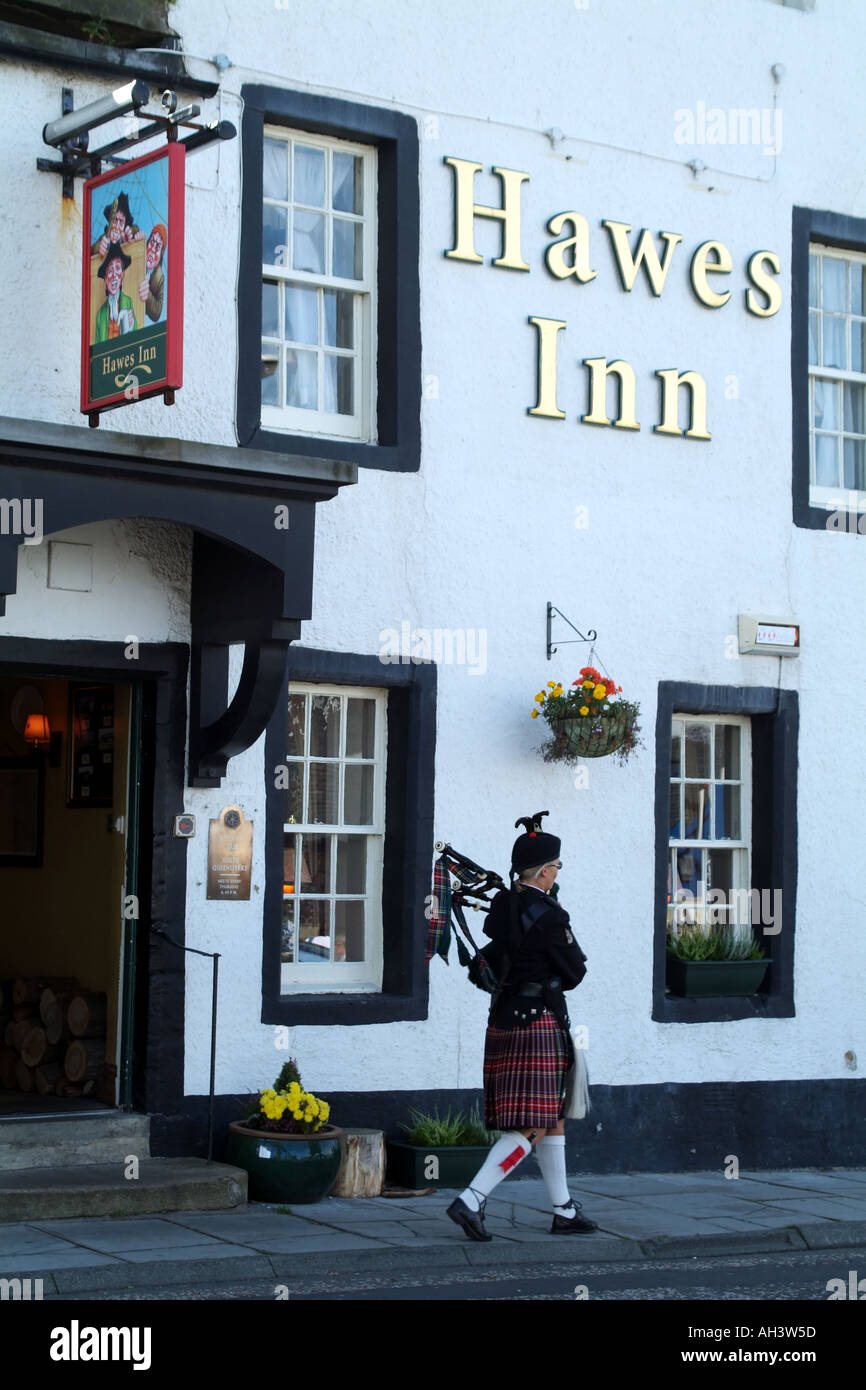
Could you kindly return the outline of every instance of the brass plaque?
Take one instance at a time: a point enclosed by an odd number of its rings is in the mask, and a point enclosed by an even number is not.
[[[230,806],[223,808],[218,818],[209,821],[207,900],[249,900],[250,896],[253,824],[245,818],[240,806]]]

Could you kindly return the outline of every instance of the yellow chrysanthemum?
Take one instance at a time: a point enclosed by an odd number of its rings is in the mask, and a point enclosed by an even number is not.
[[[555,688],[556,682],[552,681],[548,681],[547,684],[547,688],[551,689]]]
[[[579,711],[582,716],[588,715],[589,711],[588,706],[582,706]]]
[[[583,688],[588,689],[592,689],[594,683],[590,680],[585,680],[583,683]]]
[[[536,702],[540,704],[544,702],[545,696],[545,692],[543,691],[536,694],[534,698]]]
[[[593,693],[595,698],[600,700],[605,698],[607,693],[605,686],[600,683],[595,686]]]
[[[531,717],[534,718],[538,717],[539,713],[538,709],[533,709],[531,712]]]

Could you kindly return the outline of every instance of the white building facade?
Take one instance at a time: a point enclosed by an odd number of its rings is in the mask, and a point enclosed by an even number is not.
[[[178,4],[142,8],[141,31],[85,37],[0,25],[6,305],[2,330],[0,724],[7,767],[0,978],[72,976],[109,1000],[102,1102],[150,1113],[153,1153],[203,1152],[210,1060],[211,962],[178,946],[221,956],[215,1090],[220,1120],[235,1118],[235,1097],[270,1084],[289,1055],[339,1123],[396,1130],[410,1108],[471,1103],[480,1090],[486,1001],[455,962],[425,961],[434,842],[441,839],[506,877],[515,819],[544,807],[562,844],[561,896],[589,965],[570,1012],[587,1031],[594,1112],[569,1132],[569,1162],[584,1170],[711,1167],[732,1153],[751,1166],[863,1162],[862,815],[866,736],[860,714],[866,517],[866,196],[858,61],[866,20],[847,0],[733,0],[722,17],[710,3],[443,3],[429,16],[395,2]],[[164,90],[238,131],[186,159],[183,385],[170,408],[159,397],[105,412],[92,430],[78,407],[82,179],[65,199],[41,134],[71,87],[75,109],[136,78]],[[751,894],[770,969],[754,994],[684,998],[667,987],[666,933],[673,876],[703,922],[710,889]],[[642,744],[625,767],[608,756],[569,767],[541,760],[544,721],[529,718],[537,692],[599,661],[641,710]],[[114,781],[99,805],[74,804],[78,725],[91,689],[103,692],[113,735]],[[234,808],[253,827],[248,897],[214,897],[210,828]],[[29,763],[39,767],[40,852],[20,851],[13,787]],[[744,617],[796,633],[797,654],[741,650]],[[65,736],[57,767],[25,745],[31,705]],[[91,150],[130,129],[128,117],[90,133]],[[191,839],[173,833],[179,814],[196,817]]]

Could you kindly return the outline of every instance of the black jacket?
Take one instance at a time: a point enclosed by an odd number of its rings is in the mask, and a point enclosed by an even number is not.
[[[496,1003],[491,1016],[499,1026],[507,1026],[507,999],[521,994],[522,985],[529,984],[545,986],[544,1004],[562,1019],[568,1019],[563,992],[575,988],[586,975],[585,956],[571,931],[568,913],[552,897],[532,888],[513,889],[497,893],[487,917],[484,932],[499,949],[499,958],[509,957],[511,962],[500,1006]],[[522,909],[530,904],[536,907],[534,924],[522,932],[520,923],[527,924]],[[537,911],[539,903],[546,909],[540,916]],[[550,982],[556,980],[560,982],[558,987]]]

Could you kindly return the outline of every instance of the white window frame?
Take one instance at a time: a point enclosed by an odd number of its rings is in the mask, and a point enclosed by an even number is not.
[[[849,383],[866,386],[866,370],[861,372],[818,365],[810,362],[808,369],[810,504],[833,511],[853,505],[858,510],[866,506],[866,490],[848,489],[842,480],[835,486],[818,485],[816,481],[816,434],[814,403],[814,382],[819,381]],[[862,265],[866,264],[866,253],[844,250],[812,240],[809,244],[809,262],[810,280],[813,259],[820,266],[824,258]],[[812,322],[817,322],[819,334],[818,356],[822,356],[823,322],[825,312],[821,306],[821,279],[820,268],[817,277],[817,306],[811,305],[811,293],[807,307],[807,342]],[[866,435],[844,430],[843,393],[840,389],[837,393],[837,428],[819,433],[840,438],[839,450],[843,448],[845,437],[863,440],[866,451]],[[850,294],[846,294],[845,310],[841,315],[845,325],[846,357],[850,355],[851,328],[853,323],[866,322],[866,302],[862,314],[852,314]],[[846,275],[846,285],[851,278]]]
[[[288,765],[304,763],[303,803],[305,815],[308,807],[310,761],[350,766],[354,764],[369,765],[369,760],[345,757],[346,726],[345,701],[349,698],[371,699],[375,701],[372,819],[368,825],[344,824],[343,819],[344,777],[339,778],[339,820],[332,824],[285,821],[283,834],[357,834],[367,840],[366,891],[363,895],[336,894],[336,856],[332,850],[331,883],[327,894],[304,895],[303,891],[292,895],[296,902],[307,896],[331,900],[362,899],[365,904],[365,958],[364,962],[280,963],[280,994],[319,992],[381,992],[383,963],[382,893],[385,831],[385,785],[387,766],[387,691],[383,688],[298,682],[290,682],[288,695],[339,697],[343,699],[339,754],[333,758],[310,754],[311,704],[308,699],[305,722],[303,759],[287,757]]]
[[[349,291],[355,296],[353,334],[355,366],[353,398],[354,410],[352,416],[283,405],[261,404],[261,425],[268,430],[324,436],[376,443],[375,376],[376,355],[378,224],[377,201],[377,150],[372,147],[322,136],[280,126],[265,125],[263,138],[352,155],[362,158],[363,212],[357,215],[339,212],[338,216],[363,224],[363,276],[360,280],[296,270],[289,265],[262,265],[262,280],[319,289]],[[262,355],[270,344],[279,342],[277,374],[281,399],[285,389],[285,316],[280,313],[280,338],[267,341],[263,324]],[[294,204],[290,187],[288,204],[265,198],[262,204],[287,206],[287,251],[293,246],[292,219]],[[304,211],[319,212],[330,219],[330,170],[332,165],[330,156],[326,158],[326,188],[324,209],[302,207]],[[318,355],[318,399],[322,401],[324,349],[320,311]],[[313,350],[308,344],[297,344],[298,351]],[[326,235],[326,265],[331,237]],[[328,348],[340,356],[340,348]]]
[[[715,830],[715,800],[712,789],[716,786],[740,785],[740,836],[736,839],[712,836],[708,838],[672,838],[668,829],[668,886],[667,921],[675,935],[679,926],[696,923],[705,930],[715,920],[718,909],[714,903],[707,904],[708,878],[706,872],[701,879],[701,894],[698,902],[688,901],[677,903],[677,852],[681,850],[710,850],[733,851],[732,891],[740,895],[734,905],[744,909],[748,893],[749,915],[743,910],[736,913],[736,924],[744,931],[747,922],[751,925],[751,813],[752,791],[751,724],[749,717],[707,714],[676,713],[672,715],[671,744],[678,735],[678,722],[683,724],[683,754],[680,777],[674,779],[668,770],[668,788],[676,781],[683,789],[680,794],[680,827],[682,831],[686,785],[709,785],[710,829]],[[685,727],[689,724],[710,725],[713,731],[710,748],[710,775],[706,777],[687,777],[685,765]],[[719,780],[715,774],[715,729],[733,725],[740,729],[740,778]]]

